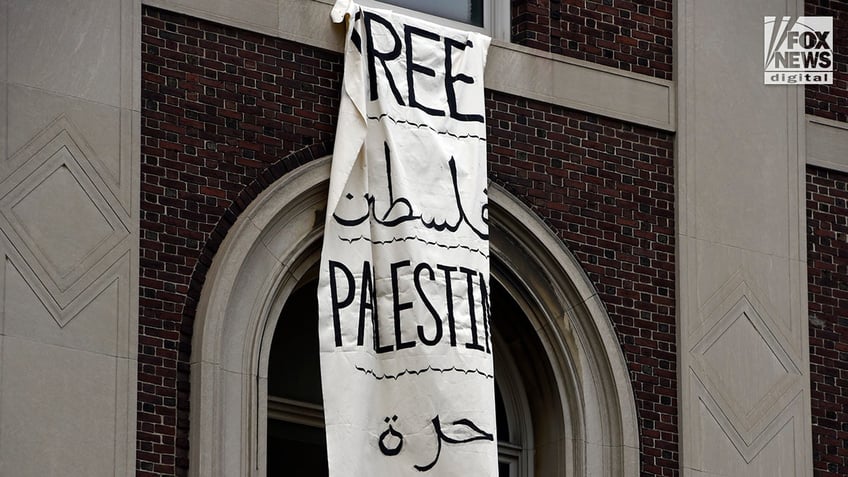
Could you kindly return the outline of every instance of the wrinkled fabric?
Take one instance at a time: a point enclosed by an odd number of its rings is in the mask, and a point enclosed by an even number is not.
[[[340,112],[333,158],[319,280],[319,316],[322,382],[330,475],[334,477],[427,475],[468,477],[497,475],[497,448],[489,303],[488,222],[483,77],[489,38],[479,33],[459,31],[383,10],[365,8],[346,0],[338,0],[330,15],[335,22],[346,22],[345,65]]]

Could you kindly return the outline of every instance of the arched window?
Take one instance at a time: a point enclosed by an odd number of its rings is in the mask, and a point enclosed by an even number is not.
[[[296,339],[314,331],[315,289],[329,173],[329,158],[303,165],[272,184],[237,219],[214,258],[199,303],[192,342],[191,389],[190,475],[197,476],[265,476],[290,452],[305,466],[324,461],[318,359],[304,360],[303,355],[317,356],[317,340]],[[504,476],[638,476],[638,436],[634,401],[625,362],[608,317],[586,275],[554,234],[529,210],[494,184],[489,189],[492,322],[496,380],[500,396],[498,410]],[[286,474],[313,475],[294,471],[291,458],[286,463]]]
[[[317,279],[310,272],[286,301],[276,326],[270,352],[268,371],[267,473],[272,476],[293,473],[304,476],[325,476],[327,472],[318,343],[318,327]],[[540,389],[536,379],[550,379],[550,372],[542,369],[551,367],[537,360],[544,358],[530,324],[519,306],[495,280],[491,290],[493,309],[492,323],[495,345],[495,385],[500,477],[519,477],[531,475],[533,452],[532,438],[533,416],[543,420],[547,414],[543,409],[531,409],[531,401],[527,398],[526,389]],[[522,354],[517,360],[513,355],[514,351]]]

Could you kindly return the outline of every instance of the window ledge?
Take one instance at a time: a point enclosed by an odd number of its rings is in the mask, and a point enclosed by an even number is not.
[[[806,147],[808,164],[842,172],[848,172],[848,123],[832,120],[811,115],[806,115]]]
[[[676,125],[673,82],[659,79],[521,46],[494,39],[489,52],[485,81],[486,88],[493,90],[668,131],[675,131]],[[143,0],[144,4],[217,22],[337,52],[342,52],[344,36],[343,28],[330,22],[329,13],[333,0],[252,0],[248,2],[231,0]]]

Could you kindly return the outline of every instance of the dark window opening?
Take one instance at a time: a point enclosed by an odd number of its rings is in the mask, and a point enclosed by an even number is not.
[[[268,378],[267,476],[294,475],[308,477],[328,476],[326,445],[323,418],[319,357],[319,346],[317,320],[317,280],[311,280],[293,292],[284,306],[276,326],[270,355]],[[514,376],[500,376],[495,382],[496,417],[499,446],[499,477],[516,477],[521,475],[519,465],[522,454],[522,443],[516,437],[516,413],[507,410],[517,408],[514,402],[507,404],[498,379],[521,379]],[[492,302],[503,305],[499,308],[512,316],[502,316],[501,320],[514,320],[520,309],[502,288],[493,281]],[[493,329],[498,321],[493,318]],[[302,359],[312,355],[315,359]]]
[[[449,0],[430,0],[426,1],[416,0],[381,0],[382,2],[452,20],[480,27],[484,26],[483,16],[484,4],[483,0],[469,0],[465,1]]]

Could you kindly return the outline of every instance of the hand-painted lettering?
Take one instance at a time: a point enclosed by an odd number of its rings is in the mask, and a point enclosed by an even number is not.
[[[351,273],[344,264],[331,260],[329,263],[329,271],[332,309],[334,329],[335,343],[337,347],[342,345],[340,318],[340,310],[350,305],[354,299],[354,279]],[[337,281],[336,270],[340,270],[344,275],[346,282],[347,295],[343,300],[339,301],[338,296],[339,287]]]
[[[398,104],[404,105],[404,103],[394,81],[391,71],[386,62],[391,61],[399,57],[401,52],[402,47],[400,39],[390,22],[382,17],[371,12],[366,11],[364,14],[364,24],[367,38],[366,53],[367,51],[370,92],[370,98],[373,102],[378,99],[377,81],[377,77],[375,60],[379,60],[383,68],[383,71],[387,81]],[[374,22],[378,23],[383,27],[382,30],[390,35],[394,39],[392,48],[388,51],[381,52],[376,49],[374,38]]]
[[[445,88],[447,95],[447,99],[451,117],[460,121],[471,121],[483,123],[484,121],[482,114],[466,114],[460,113],[457,109],[457,102],[456,91],[454,85],[458,81],[469,85],[474,83],[474,78],[462,73],[453,74],[452,49],[465,50],[466,47],[473,47],[472,42],[459,42],[450,38],[445,38]]]
[[[328,269],[335,341],[335,347],[369,346],[378,354],[399,351],[415,347],[419,342],[426,346],[448,345],[455,348],[461,338],[465,348],[490,354],[488,291],[482,272],[471,268],[440,264],[420,263],[413,265],[408,259],[388,264],[391,290],[382,290],[381,295],[391,297],[392,316],[384,320],[378,314],[376,303],[375,270],[367,260],[362,263],[361,273],[356,273],[340,262],[330,261]],[[468,314],[455,315],[456,300],[467,302]],[[380,330],[392,330],[393,342],[385,343],[381,339]],[[414,288],[414,295],[409,297],[403,295],[405,286]],[[427,313],[413,313],[413,308],[422,305],[427,309]],[[447,325],[447,341],[444,333],[445,321]],[[458,325],[457,319],[468,320]],[[441,290],[436,294],[432,293],[434,288]],[[366,339],[370,327],[370,342]]]
[[[442,117],[448,113],[450,118],[462,122],[484,122],[482,111],[471,113],[460,112],[458,108],[457,95],[457,83],[471,85],[475,84],[475,79],[467,74],[455,71],[453,52],[475,47],[471,41],[459,41],[422,28],[402,23],[402,38],[389,20],[373,12],[365,11],[364,15],[365,43],[365,51],[368,73],[369,101],[379,101],[379,93],[380,73],[384,78],[397,104],[401,106],[408,106],[396,82],[396,75],[406,80],[406,97],[409,107],[415,108],[431,116]],[[431,94],[429,98],[444,97],[442,105],[424,105],[416,91],[416,82],[430,78],[436,81],[443,77],[443,82],[440,86],[444,92],[444,96]],[[434,48],[424,42],[440,43],[437,56],[433,54]],[[416,55],[416,50],[426,51],[426,55]],[[361,42],[359,32],[355,31],[357,40]]]

